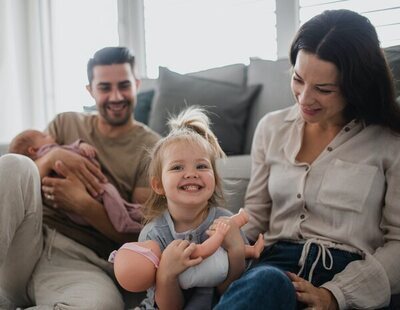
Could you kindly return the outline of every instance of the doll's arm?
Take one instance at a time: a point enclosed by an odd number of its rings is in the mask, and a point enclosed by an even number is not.
[[[198,245],[191,255],[191,258],[202,257],[203,259],[206,258],[214,253],[221,245],[223,241],[225,236],[229,229],[229,225],[226,224],[222,222],[218,222],[215,229],[215,233],[201,244]]]

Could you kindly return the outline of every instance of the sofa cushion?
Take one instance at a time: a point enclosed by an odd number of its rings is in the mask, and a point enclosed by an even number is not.
[[[247,66],[243,64],[231,64],[233,65],[222,66],[224,67],[212,68],[210,69],[186,74],[189,76],[198,77],[207,79],[212,80],[234,84],[240,86],[245,86],[247,81]]]
[[[244,135],[249,108],[260,87],[256,85],[249,87],[244,87],[224,82],[186,75],[182,75],[161,67],[158,82],[158,87],[150,115],[149,124],[150,128],[164,136],[169,132],[166,124],[169,117],[177,114],[186,107],[195,105],[202,107],[209,112],[209,116],[212,123],[212,129],[218,138],[222,148],[228,155],[241,154],[243,149]]]
[[[399,102],[400,94],[400,45],[396,45],[398,46],[394,46],[386,48],[384,50],[388,63],[393,75],[396,89],[396,93],[397,99]]]
[[[227,208],[234,213],[237,213],[239,209],[244,207],[244,200],[247,187],[250,178],[251,164],[251,160],[250,155],[242,155],[238,156],[230,156],[226,158],[217,161],[217,170],[223,182],[222,183],[224,192],[224,196],[226,201],[226,208]]]
[[[248,69],[248,85],[260,84],[263,86],[259,94],[251,107],[249,114],[245,140],[244,153],[249,155],[251,148],[252,140],[255,129],[259,121],[266,113],[287,107],[291,105],[295,102],[290,88],[291,66],[288,60],[284,59],[276,61],[257,59],[251,59]]]
[[[138,93],[137,98],[137,102],[134,111],[134,117],[136,120],[145,124],[148,124],[148,122],[152,105],[152,101],[154,96],[154,90],[151,90],[147,91]]]

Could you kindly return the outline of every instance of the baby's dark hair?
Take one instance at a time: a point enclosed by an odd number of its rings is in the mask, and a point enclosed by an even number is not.
[[[172,118],[167,122],[170,129],[170,133],[159,141],[153,148],[150,153],[149,176],[150,182],[154,177],[161,182],[162,168],[162,163],[163,155],[168,147],[177,142],[183,142],[201,147],[209,154],[211,163],[215,178],[215,189],[213,194],[209,201],[209,205],[221,205],[224,201],[221,180],[216,169],[216,159],[226,157],[218,142],[217,138],[210,128],[210,122],[205,110],[198,107],[189,107],[183,111],[176,117]],[[167,208],[167,202],[164,196],[152,191],[145,205],[145,222],[149,222],[163,213]]]

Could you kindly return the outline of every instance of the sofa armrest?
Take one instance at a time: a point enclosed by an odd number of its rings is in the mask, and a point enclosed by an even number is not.
[[[226,206],[232,213],[237,213],[240,208],[244,207],[244,200],[247,187],[250,177],[251,163],[251,159],[250,155],[241,155],[237,156],[230,156],[225,159],[219,160],[217,162],[217,170],[222,180],[225,199],[226,199]]]

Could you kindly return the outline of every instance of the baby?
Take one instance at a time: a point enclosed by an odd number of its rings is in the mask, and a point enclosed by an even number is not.
[[[57,145],[55,141],[49,134],[34,130],[29,129],[22,132],[15,137],[10,143],[9,152],[24,155],[34,160],[39,158],[47,153],[55,147],[59,147],[79,154],[87,158],[97,165],[97,160],[95,159],[97,152],[95,148],[82,140],[78,140],[69,145]],[[117,189],[110,183],[103,183],[104,192],[99,199],[102,203],[114,228],[119,232],[124,233],[139,233],[142,227],[141,223],[143,215],[141,205],[126,202],[120,195]],[[82,225],[89,225],[84,219],[77,215],[69,212],[65,212],[70,219],[76,223]],[[51,199],[51,197],[46,198]]]

